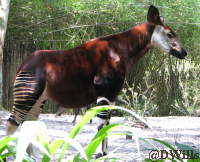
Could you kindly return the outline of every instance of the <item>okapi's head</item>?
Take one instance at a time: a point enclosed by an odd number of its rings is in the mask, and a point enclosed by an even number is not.
[[[160,17],[159,12],[157,8],[153,6],[150,6],[147,17],[148,23],[155,25],[155,26],[151,39],[151,45],[158,47],[165,52],[166,52],[180,59],[184,59],[187,54],[187,52],[182,48],[181,44],[177,38],[175,32],[169,27],[164,25],[164,22],[162,17]]]

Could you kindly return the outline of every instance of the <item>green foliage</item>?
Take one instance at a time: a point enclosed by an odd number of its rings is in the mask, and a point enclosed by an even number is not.
[[[134,116],[134,112],[131,111],[122,107],[112,106],[99,106],[93,108],[86,112],[86,113],[74,127],[70,133],[63,139],[56,139],[50,142],[47,132],[46,127],[44,123],[39,121],[27,121],[23,123],[19,134],[18,138],[8,136],[0,139],[0,162],[4,162],[2,160],[10,156],[12,156],[16,161],[33,162],[34,160],[33,158],[28,156],[26,152],[27,147],[31,144],[38,148],[43,153],[42,162],[50,162],[53,158],[55,161],[55,155],[61,148],[61,152],[59,156],[57,161],[61,161],[65,159],[65,161],[72,162],[89,162],[93,161],[96,162],[104,160],[108,160],[114,162],[118,160],[123,161],[123,159],[119,159],[117,155],[113,154],[112,157],[106,156],[96,160],[92,158],[97,148],[106,137],[120,135],[129,135],[134,136],[134,132],[132,133],[127,132],[127,133],[122,132],[120,133],[111,133],[112,129],[117,129],[122,126],[128,128],[130,127],[120,124],[111,124],[104,127],[99,131],[97,133],[89,143],[84,147],[78,142],[74,138],[87,123],[95,115],[99,112],[104,110],[115,109],[125,111],[129,113]],[[169,156],[166,157],[166,159],[159,159],[155,160],[161,162],[166,160],[175,161],[183,161],[181,154],[184,153],[191,158],[187,162],[191,162],[193,158],[198,161],[199,159],[200,152],[192,147],[180,143],[176,143],[176,146],[173,146],[167,142],[154,138],[148,138],[146,139],[138,137],[139,141],[143,141],[149,145],[153,146],[153,148],[159,152],[159,148],[152,144],[152,140],[153,141],[157,142],[164,146],[165,146],[165,150]],[[78,152],[72,158],[64,157],[69,145],[75,148]],[[151,159],[151,158],[147,158],[143,160],[148,162],[156,159]],[[190,155],[191,151],[194,155],[194,157]],[[180,152],[176,150],[181,150],[186,152]],[[190,152],[186,153],[188,149]]]
[[[86,153],[89,160],[91,160],[92,156],[95,152],[97,148],[106,137],[108,137],[108,135],[112,129],[116,127],[121,126],[120,124],[111,124],[107,126],[106,126],[99,131],[98,132],[92,140],[90,144],[86,147]]]
[[[73,159],[66,159],[69,161],[75,161],[80,162],[78,161],[88,162],[92,161],[92,157],[96,151],[97,148],[106,137],[117,135],[127,134],[123,132],[121,133],[111,133],[112,129],[116,129],[120,126],[126,126],[121,124],[112,124],[105,126],[99,131],[96,134],[90,142],[83,148],[80,143],[77,142],[74,138],[87,123],[98,113],[105,110],[112,110],[116,109],[119,110],[124,111],[135,117],[135,113],[125,108],[116,106],[98,106],[93,108],[92,108],[85,113],[77,124],[73,128],[69,134],[63,139],[57,139],[50,141],[48,136],[46,127],[44,123],[39,121],[27,121],[23,123],[17,139],[17,143],[15,142],[11,146],[9,142],[16,141],[16,138],[12,137],[5,137],[0,140],[0,161],[5,158],[9,156],[13,156],[13,158],[17,161],[31,162],[35,160],[28,156],[26,152],[28,146],[33,145],[37,147],[43,153],[42,162],[50,162],[55,155],[59,150],[61,151],[58,158],[58,161],[62,161],[65,157],[64,157],[69,146],[70,145],[75,148],[78,152],[78,154],[74,155]],[[106,156],[94,161],[102,160],[106,160],[115,161],[119,157],[112,157]]]
[[[13,142],[17,139],[16,138],[8,136],[6,137],[4,137],[0,139],[0,161],[3,162],[3,158],[4,159],[10,156],[14,156],[13,147],[14,146],[10,143]]]
[[[199,159],[200,161],[200,151],[190,146],[176,142],[175,144],[177,148],[177,149],[181,150],[185,150],[185,154],[189,157],[191,157],[191,153],[194,154],[192,156],[196,156],[192,158]]]
[[[34,145],[40,149],[43,153],[42,162],[50,162],[52,158],[57,153],[60,148],[61,152],[58,158],[58,161],[62,161],[67,150],[69,145],[73,146],[79,153],[74,156],[74,161],[81,161],[88,162],[92,160],[92,156],[95,152],[97,148],[105,138],[111,135],[119,135],[117,134],[109,134],[115,128],[123,125],[119,124],[111,124],[104,127],[99,131],[97,133],[88,145],[84,149],[74,138],[80,131],[90,120],[93,117],[99,112],[104,110],[113,109],[119,109],[124,110],[124,108],[107,106],[109,107],[98,106],[87,111],[86,113],[81,119],[74,127],[67,137],[63,139],[57,139],[50,142],[47,133],[46,127],[44,123],[39,121],[27,121],[23,123],[21,129],[19,133],[18,142],[13,145],[13,149],[7,149],[10,147],[9,142],[16,140],[16,138],[10,137],[6,137],[0,140],[0,160],[7,157],[11,155],[18,161],[32,161],[34,160],[27,156],[26,150],[30,144]],[[108,156],[103,158],[108,159]],[[72,161],[69,158],[68,161]],[[129,110],[126,111],[130,112]],[[4,151],[9,150],[6,152]],[[109,158],[112,159],[114,158]]]
[[[76,124],[72,130],[69,135],[70,138],[74,138],[79,132],[82,127],[89,122],[92,118],[93,117],[99,112],[110,109],[114,109],[111,107],[95,107],[97,108],[93,108],[86,112],[85,114],[80,121]],[[61,161],[64,156],[67,149],[69,145],[70,144],[66,143],[63,146],[62,151],[59,157],[59,161]],[[94,142],[94,144],[92,144],[95,149],[94,150],[95,153],[96,148],[105,137],[105,135],[103,139],[102,137],[99,142],[98,140],[97,146]],[[99,132],[98,132],[94,139],[92,141],[99,138]],[[108,129],[102,131],[104,132],[102,133],[107,134],[106,131],[107,133],[110,129],[106,128]],[[92,155],[87,153],[88,157],[89,155],[88,160],[89,158],[90,160],[91,156]],[[89,148],[88,150],[87,148],[87,152],[91,149],[90,147],[92,146],[88,146]],[[111,129],[113,127],[112,125]]]

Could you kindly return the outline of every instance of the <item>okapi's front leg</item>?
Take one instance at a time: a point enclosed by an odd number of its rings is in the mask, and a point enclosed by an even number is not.
[[[107,69],[107,73],[102,75],[100,74],[96,75],[94,78],[94,83],[98,96],[103,96],[97,100],[97,105],[108,105],[112,103],[114,101],[121,89],[124,81],[125,75],[119,71],[111,69]],[[104,111],[98,114],[97,117],[99,117],[101,119],[101,123],[99,124],[98,129],[99,130],[106,125],[108,125],[110,120],[111,114],[112,113],[108,110],[109,111]],[[102,145],[102,154],[97,154],[97,158],[102,156],[107,155],[108,151],[108,140],[107,138],[103,140]]]
[[[13,108],[10,116],[7,122],[6,130],[6,134],[9,135],[13,134],[16,130],[20,124],[21,124],[26,120],[36,120],[38,117],[40,113],[46,99],[45,91],[44,90],[44,86],[45,86],[41,80],[37,80],[40,79],[35,77],[37,76],[33,73],[28,72],[20,71],[17,75],[15,80],[13,92],[13,100],[14,98]],[[30,151],[29,152],[31,155],[31,149],[29,146]]]
[[[111,116],[111,112],[108,110],[104,110],[106,111],[103,111],[97,114],[97,116],[100,120],[100,122],[98,126],[98,131],[104,127],[105,126],[109,124]],[[108,154],[108,138],[105,138],[102,143],[102,153],[98,153],[96,156],[96,158],[98,158],[104,156]],[[112,103],[108,100],[108,99],[104,97],[101,97],[97,99],[97,106],[104,105],[108,105]]]
[[[76,121],[76,119],[80,111],[80,108],[75,108],[77,109],[73,109],[74,114],[74,118],[72,122],[73,123],[77,122]]]

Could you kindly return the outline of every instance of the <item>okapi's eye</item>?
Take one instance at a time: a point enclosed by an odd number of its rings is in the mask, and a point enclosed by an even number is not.
[[[167,35],[169,38],[173,38],[173,34],[171,33],[167,33]]]

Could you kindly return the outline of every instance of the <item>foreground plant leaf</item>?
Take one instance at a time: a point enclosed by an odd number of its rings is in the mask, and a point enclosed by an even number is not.
[[[160,140],[155,138],[148,138],[152,140],[160,143],[168,148],[173,151],[173,153],[169,152],[168,152],[172,157],[172,159],[170,158],[168,158],[172,160],[175,158],[180,161],[183,162],[183,159],[181,159],[180,155],[177,151],[176,148],[175,148],[171,145],[165,141]],[[173,155],[174,154],[176,155]]]
[[[200,162],[199,158],[200,160],[200,152],[196,149],[190,146],[176,142],[175,141],[175,145],[176,145],[178,149],[183,151],[183,155],[184,153],[188,159],[193,160],[191,159],[197,160],[197,158]]]
[[[85,113],[85,115],[83,115],[79,122],[75,125],[69,135],[70,138],[74,138],[80,131],[83,126],[87,124],[90,120],[91,119],[98,113],[102,111],[110,109],[115,109],[111,107],[99,106],[97,107],[92,108]],[[63,158],[65,154],[65,152],[69,146],[69,143],[65,143],[62,149],[62,151],[59,157],[58,161],[60,162]]]
[[[83,148],[80,144],[81,143],[79,143],[75,140],[71,138],[67,137],[65,137],[65,141],[69,142],[71,146],[72,146],[79,151],[79,154],[82,155],[83,159],[84,158],[87,162],[88,160],[87,156]]]
[[[87,124],[90,120],[91,119],[98,113],[105,110],[113,109],[117,109],[122,110],[128,113],[132,116],[137,118],[143,122],[148,126],[150,127],[144,119],[139,116],[134,112],[125,108],[117,106],[113,106],[109,105],[110,106],[100,106],[94,107],[87,111],[84,116],[82,116],[81,120],[76,124],[72,130],[69,135],[70,138],[74,138],[79,132],[83,126]],[[63,158],[68,147],[69,147],[69,143],[65,143],[63,147],[60,155],[58,161],[60,162]]]
[[[0,156],[1,154],[4,150],[5,148],[9,143],[9,142],[14,141],[18,138],[16,138],[11,136],[7,136],[0,139]]]
[[[61,146],[64,142],[65,144],[65,141],[61,139],[56,139],[58,140],[55,140],[51,142],[49,148],[50,146],[50,154],[53,156],[56,152]]]
[[[15,157],[16,153],[16,149],[14,149],[14,152],[12,148],[12,147],[16,147],[15,142],[14,144],[14,146],[9,144],[12,142],[14,142],[16,141],[17,138],[15,137],[9,136],[7,136],[0,139],[0,162],[4,162],[4,158],[5,159],[10,156],[11,156]]]
[[[17,149],[16,158],[15,162],[21,162],[25,156],[28,145],[32,143],[36,145],[35,146],[42,150],[47,156],[51,157],[47,149],[49,144],[48,143],[48,137],[46,127],[44,123],[39,121],[25,121],[22,125],[21,129],[19,133],[19,136],[16,151]]]
[[[86,153],[89,160],[91,160],[92,156],[95,152],[97,148],[105,138],[109,136],[109,134],[113,129],[117,127],[122,126],[122,124],[112,124],[108,125],[104,127],[99,131],[97,133],[90,143],[87,146],[85,150],[86,150]]]

